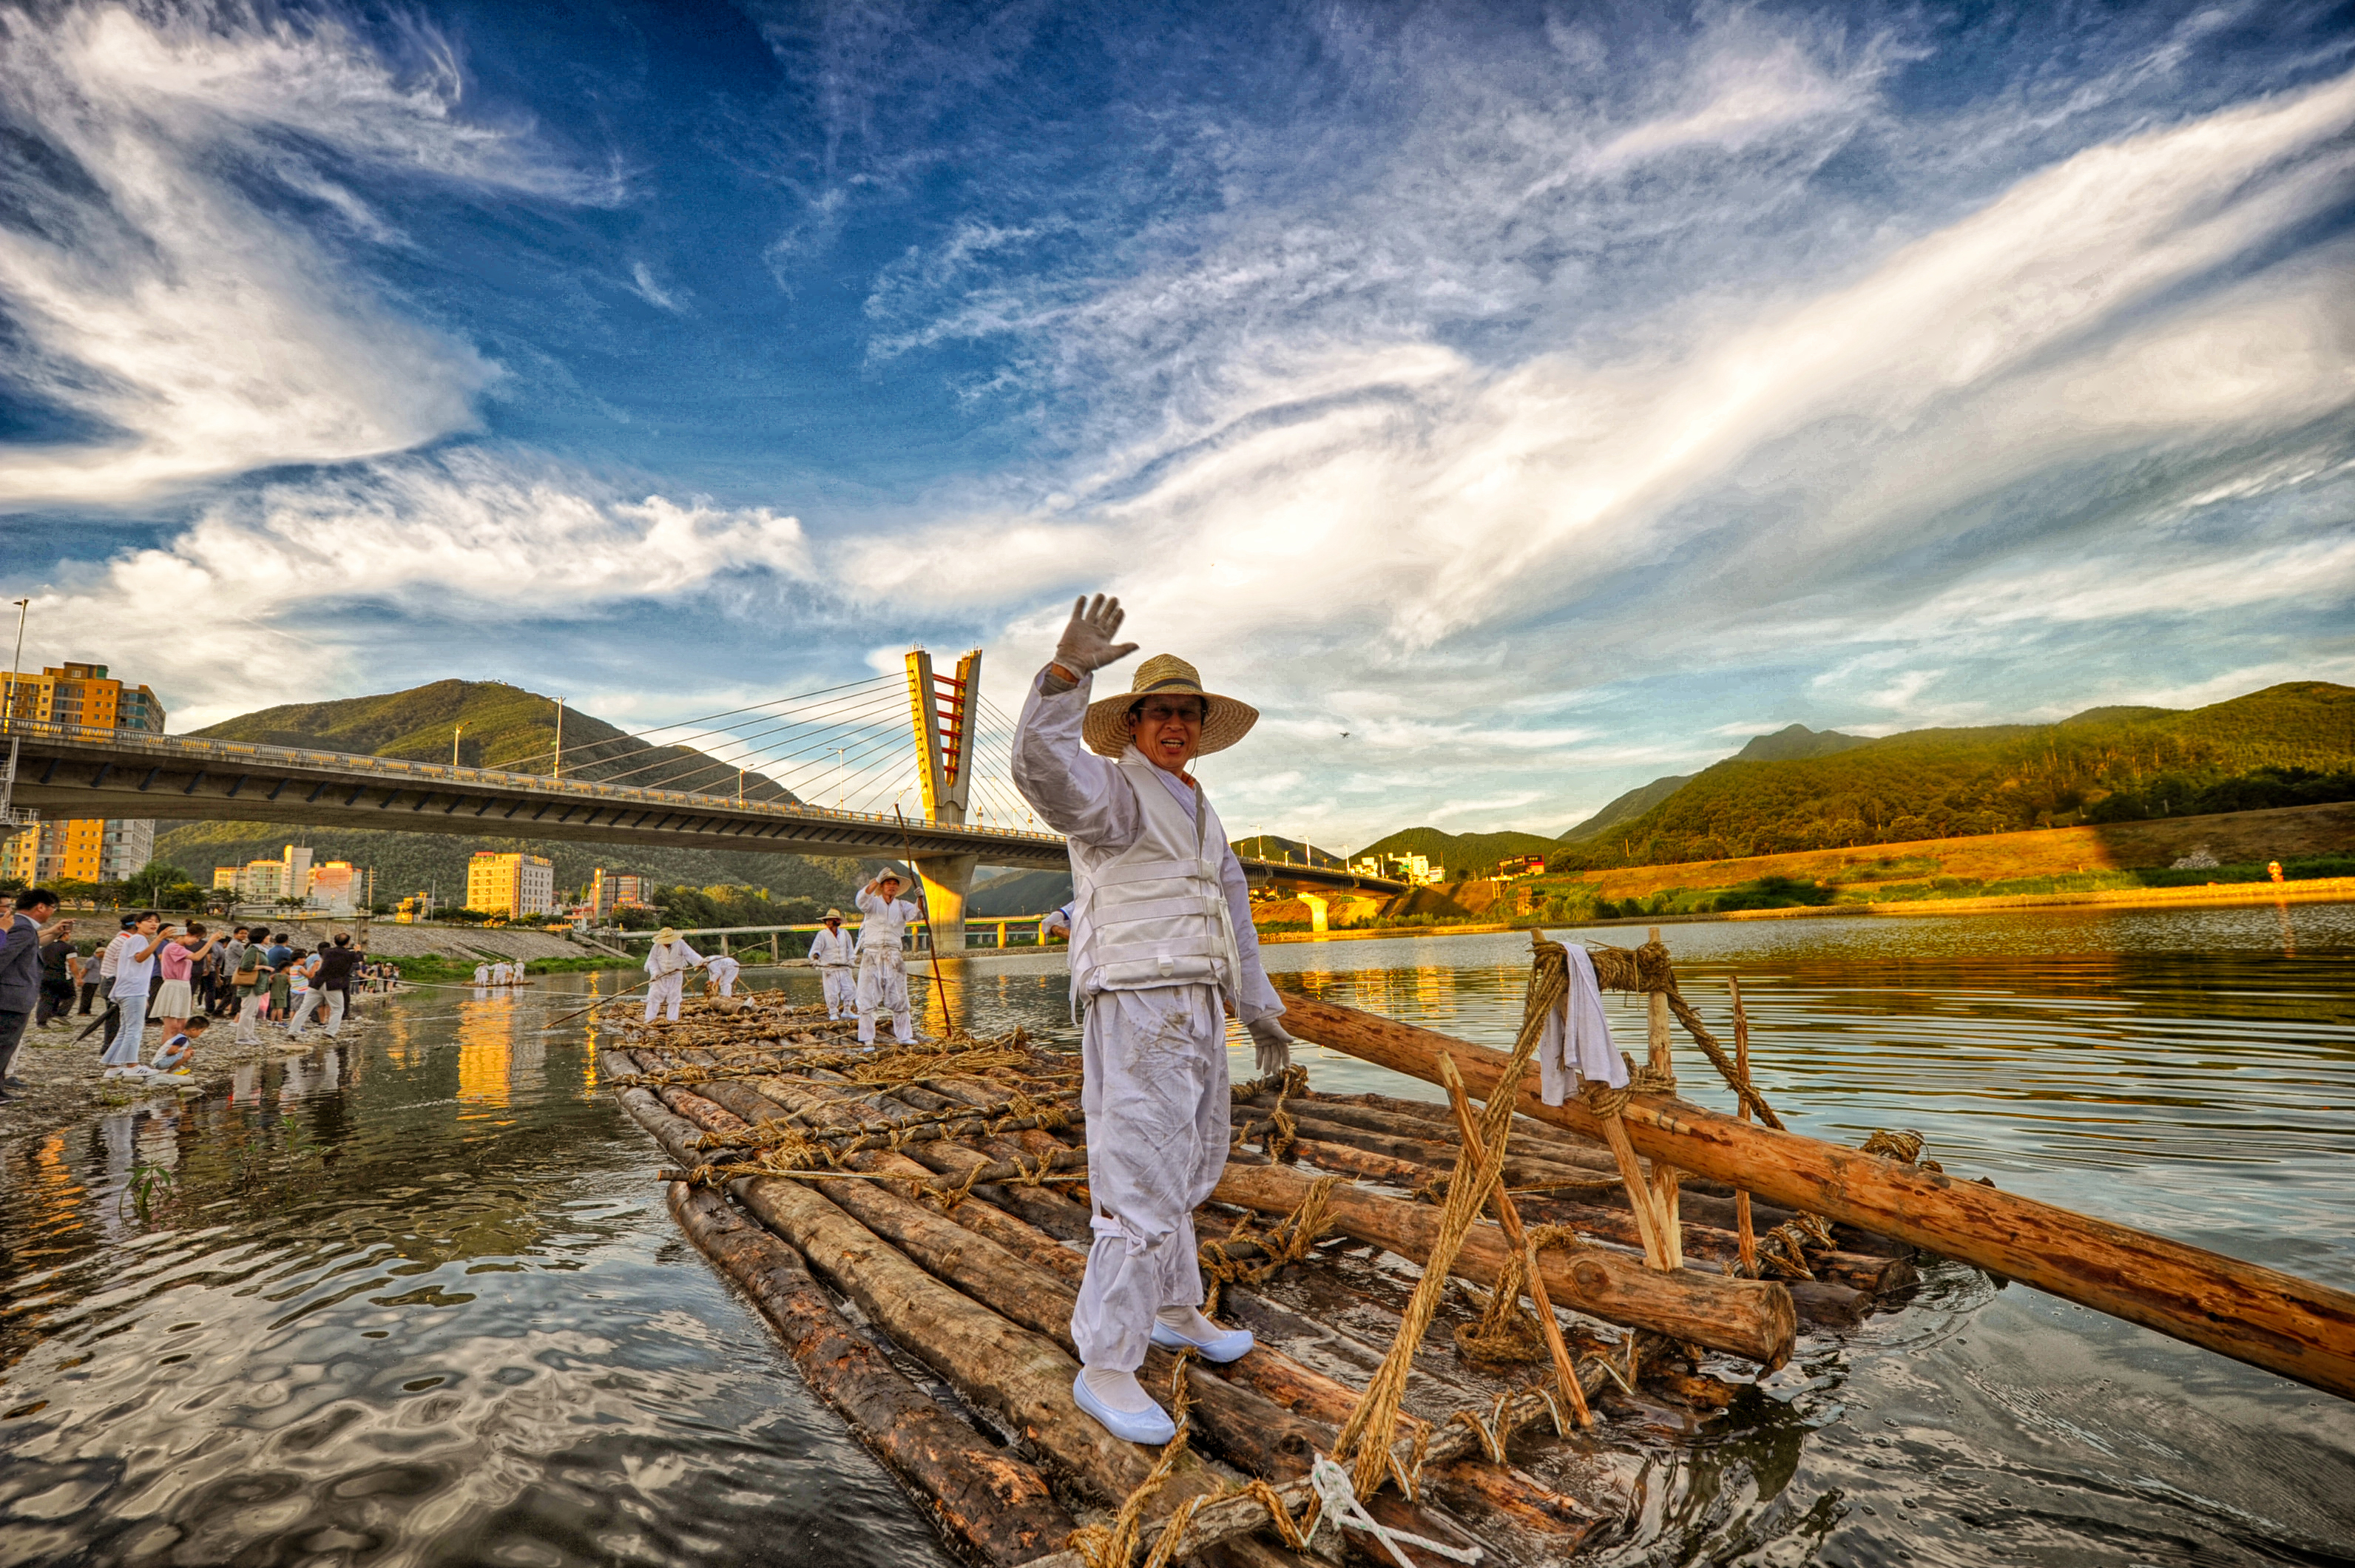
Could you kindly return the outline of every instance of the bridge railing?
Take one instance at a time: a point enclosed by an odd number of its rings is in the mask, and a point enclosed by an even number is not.
[[[266,744],[158,734],[133,730],[15,719],[0,729],[0,734],[93,743],[176,761],[205,761],[221,763],[223,771],[239,764],[281,764],[330,768],[414,783],[443,783],[511,788],[616,803],[691,806],[706,810],[721,805],[750,814],[804,819],[814,817],[864,826],[900,826],[896,816],[806,804],[741,800],[727,795],[607,784],[554,774],[528,773]],[[1060,848],[1060,836],[1025,830],[962,825],[954,829],[961,833]],[[946,826],[918,817],[908,827],[935,832]]]

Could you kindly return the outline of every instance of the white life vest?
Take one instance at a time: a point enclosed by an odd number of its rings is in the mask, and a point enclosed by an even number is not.
[[[1068,841],[1074,883],[1070,957],[1074,999],[1096,990],[1132,990],[1186,984],[1215,984],[1232,1002],[1239,989],[1241,969],[1231,912],[1220,878],[1226,842],[1216,814],[1196,786],[1194,819],[1190,821],[1152,763],[1135,755],[1120,761],[1139,805],[1143,828],[1135,843],[1116,853],[1094,849],[1077,839]]]
[[[913,903],[900,899],[885,900],[879,896],[869,897],[862,891],[856,900],[864,918],[858,937],[858,958],[862,965],[878,965],[900,959],[903,952],[902,942],[907,926],[921,913]]]

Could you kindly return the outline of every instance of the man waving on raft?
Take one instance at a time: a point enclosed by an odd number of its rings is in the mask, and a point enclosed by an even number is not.
[[[1253,1346],[1248,1330],[1223,1328],[1205,1317],[1192,1212],[1210,1195],[1226,1162],[1231,1118],[1224,1014],[1233,1012],[1253,1038],[1263,1076],[1288,1065],[1290,1040],[1278,1020],[1284,1010],[1261,965],[1243,872],[1188,763],[1241,741],[1259,717],[1251,706],[1203,690],[1194,667],[1167,654],[1145,661],[1126,694],[1090,701],[1092,673],[1135,652],[1137,644],[1114,642],[1124,617],[1115,599],[1081,600],[1050,663],[1033,683],[1014,745],[1013,780],[1043,820],[1067,837],[1074,886],[1069,955],[1074,1007],[1083,1008],[1083,1090],[1094,1237],[1071,1326],[1083,1367],[1073,1389],[1078,1406],[1122,1439],[1159,1445],[1174,1435],[1175,1424],[1135,1380],[1149,1343],[1231,1362]]]

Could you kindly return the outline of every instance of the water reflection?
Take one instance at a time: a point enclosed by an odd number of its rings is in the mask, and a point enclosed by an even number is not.
[[[943,1563],[918,1513],[805,1391],[766,1330],[677,1237],[649,1179],[650,1148],[599,1091],[593,1030],[544,1026],[625,973],[517,992],[425,991],[395,1002],[333,1047],[246,1067],[224,1097],[136,1106],[0,1150],[0,1558],[10,1562],[229,1561]],[[1715,1025],[1726,1022],[1725,977],[1738,975],[1753,1020],[1759,1078],[1796,1125],[1852,1143],[1873,1126],[1918,1126],[1951,1168],[2341,1284],[2355,1283],[2355,1183],[2344,1162],[2346,1108],[2355,1102],[2355,911],[2241,911],[2079,919],[1804,922],[1669,928],[1688,995]],[[1645,1436],[1645,1517],[1613,1562],[2270,1562],[2322,1559],[2355,1535],[2355,1408],[1949,1264],[1930,1267],[1917,1305],[1844,1346],[1811,1339],[1791,1370],[1700,1433]],[[1280,982],[1500,1045],[1517,1020],[1526,936],[1285,945],[1267,950]],[[922,1026],[1072,1035],[1061,953],[943,963],[944,985],[911,976]],[[1319,1086],[1429,1093],[1371,1067],[1307,1050]],[[140,1171],[165,1171],[169,1199],[145,1221],[125,1199]],[[1689,1093],[1731,1107],[1689,1050],[1678,1056]],[[1612,1014],[1623,1045],[1641,1051],[1642,1010],[1620,998]],[[814,976],[759,976],[815,1001]]]
[[[193,1104],[140,1104],[0,1153],[0,1242],[8,1264],[0,1305],[0,1561],[55,1563],[131,1561],[675,1562],[685,1560],[943,1562],[923,1522],[828,1413],[810,1401],[768,1332],[677,1238],[648,1175],[647,1146],[600,1095],[578,1031],[538,1035],[549,1008],[435,992],[404,1000],[332,1048],[256,1063],[225,1095]],[[169,1173],[149,1221],[128,1199],[149,1171]]]

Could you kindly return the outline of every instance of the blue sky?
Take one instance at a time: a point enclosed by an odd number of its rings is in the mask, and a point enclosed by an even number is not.
[[[1964,6],[666,5],[67,6],[0,25],[0,564],[33,606],[27,659],[98,658],[158,688],[181,729],[279,701],[375,692],[448,675],[512,680],[644,726],[895,668],[906,646],[986,647],[986,685],[1009,709],[1078,591],[1119,592],[1148,651],[1180,651],[1267,715],[1252,738],[1207,768],[1230,823],[1349,848],[1398,826],[1560,830],[1617,792],[1791,721],[1863,731],[2055,717],[2102,702],[2200,703],[2286,678],[2355,679],[2355,10],[2297,5]]]

